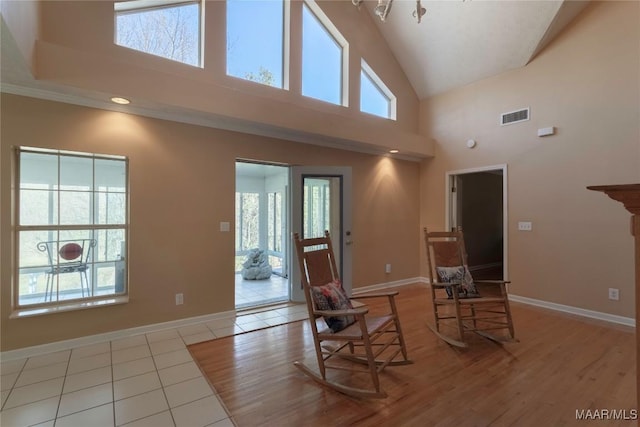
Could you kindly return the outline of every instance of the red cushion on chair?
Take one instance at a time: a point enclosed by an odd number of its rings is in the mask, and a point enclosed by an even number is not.
[[[60,248],[59,253],[60,257],[65,260],[70,261],[80,257],[83,252],[82,246],[76,243],[67,243]]]

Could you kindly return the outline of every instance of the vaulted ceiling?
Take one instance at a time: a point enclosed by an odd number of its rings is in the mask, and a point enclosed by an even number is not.
[[[526,65],[581,12],[589,2],[549,0],[529,1],[521,0],[501,1],[465,0],[447,0],[441,1],[421,0],[421,5],[427,10],[420,24],[411,14],[416,8],[416,0],[394,0],[384,24],[373,13],[378,0],[365,0],[362,4],[375,17],[379,29],[388,43],[420,99],[424,98]]]

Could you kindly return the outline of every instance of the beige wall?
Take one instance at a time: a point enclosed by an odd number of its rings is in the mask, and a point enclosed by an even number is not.
[[[506,163],[508,167],[508,260],[512,294],[635,318],[634,299],[633,245],[629,230],[629,215],[621,205],[585,188],[589,185],[633,183],[640,182],[640,77],[639,56],[640,27],[638,19],[640,6],[638,2],[596,2],[585,10],[569,28],[527,66],[423,101],[421,107],[421,131],[436,140],[436,157],[424,162],[421,172],[421,223],[433,228],[444,227],[444,178],[447,171]],[[502,127],[498,126],[499,113],[531,107],[531,121]],[[556,126],[556,135],[543,138],[537,137],[537,128]],[[518,232],[517,221],[533,221],[533,232]],[[619,288],[621,300],[617,302],[607,300],[609,287]],[[472,151],[464,143],[471,138],[479,143]]]
[[[354,288],[418,276],[419,163],[319,147],[106,111],[2,94],[0,218],[1,286],[1,351],[121,329],[234,309],[234,233],[221,233],[218,225],[223,220],[234,224],[235,158],[271,161],[289,164],[351,166],[353,171],[353,270]],[[130,303],[123,305],[19,319],[8,319],[11,312],[12,254],[11,210],[12,146],[19,145],[123,155],[130,159]],[[176,307],[173,296],[178,292],[184,293],[185,304]],[[388,262],[393,264],[393,273],[385,274],[383,265]]]

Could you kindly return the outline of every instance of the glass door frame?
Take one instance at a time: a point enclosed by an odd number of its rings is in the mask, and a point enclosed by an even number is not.
[[[288,240],[290,265],[290,297],[293,302],[304,302],[305,298],[301,283],[301,277],[296,252],[293,246],[293,233],[298,232],[301,236],[303,232],[303,187],[305,178],[340,178],[340,193],[339,197],[340,203],[339,209],[340,225],[340,232],[338,236],[331,235],[334,246],[339,246],[340,252],[341,279],[345,290],[350,297],[352,293],[352,255],[351,251],[352,237],[352,172],[351,167],[325,166],[292,166],[289,174],[290,178],[291,204],[289,225],[291,236]]]

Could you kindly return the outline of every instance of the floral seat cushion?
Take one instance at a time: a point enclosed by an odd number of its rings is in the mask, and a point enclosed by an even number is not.
[[[317,310],[326,311],[352,309],[353,307],[339,280],[335,280],[325,285],[311,287],[312,299]],[[356,321],[355,316],[324,316],[324,320],[333,332],[338,332]]]

